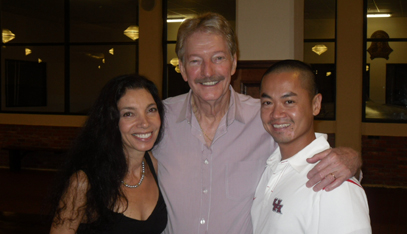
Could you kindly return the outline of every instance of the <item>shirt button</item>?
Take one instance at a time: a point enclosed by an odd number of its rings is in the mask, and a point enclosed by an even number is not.
[[[201,219],[200,224],[205,224],[205,220],[203,219]]]
[[[204,189],[203,192],[205,194],[207,194],[208,190],[206,189]]]
[[[204,161],[205,164],[209,164],[209,161],[207,160]]]

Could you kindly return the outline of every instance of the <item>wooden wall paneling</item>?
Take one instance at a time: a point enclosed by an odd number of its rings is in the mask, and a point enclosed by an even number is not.
[[[250,61],[238,61],[236,71],[232,78],[232,86],[236,92],[239,92],[244,94],[249,95],[255,98],[259,98],[259,88],[261,79],[265,71],[273,64],[278,61],[272,60],[262,60],[256,61],[252,60]]]

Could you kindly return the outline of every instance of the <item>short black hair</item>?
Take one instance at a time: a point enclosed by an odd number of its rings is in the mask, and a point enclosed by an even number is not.
[[[261,92],[263,80],[265,76],[272,73],[291,72],[297,71],[301,73],[301,77],[300,75],[302,85],[308,92],[310,95],[311,100],[317,93],[318,95],[318,90],[316,82],[315,75],[310,65],[298,60],[293,60],[289,59],[287,60],[283,60],[275,63],[267,69],[265,73],[263,74],[260,85],[260,90]]]

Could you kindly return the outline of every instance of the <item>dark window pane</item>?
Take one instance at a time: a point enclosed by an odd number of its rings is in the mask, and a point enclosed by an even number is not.
[[[2,95],[1,100],[1,109],[5,111],[28,112],[47,112],[56,113],[64,111],[64,50],[63,46],[7,46],[2,48],[2,57],[1,61],[3,73],[2,74],[2,82],[1,91]],[[46,105],[27,107],[6,107],[6,96],[5,98],[6,87],[2,84],[5,84],[7,77],[6,70],[12,67],[6,68],[6,61],[10,61],[10,60],[23,62],[27,64],[32,64],[29,66],[24,66],[20,67],[21,72],[31,78],[28,84],[32,81],[43,82],[42,80],[45,76]],[[30,84],[33,85],[30,95],[32,99],[40,99],[44,96],[42,88],[36,87],[34,86],[40,84]],[[44,74],[35,69],[33,71],[34,64],[39,64],[38,67],[46,66],[46,73]]]
[[[70,69],[71,73],[70,90],[70,107],[71,113],[87,114],[89,108],[96,98],[100,91],[107,81],[118,75],[135,73],[136,55],[136,45],[122,46],[113,45],[115,46],[103,45],[105,46],[75,46],[71,47],[71,65]]]
[[[331,39],[335,38],[335,30],[336,22],[335,24],[336,4],[336,0],[332,0],[314,1],[304,0],[304,39]]]
[[[333,120],[335,119],[335,115],[336,93],[336,67],[334,63],[330,64],[312,64],[313,70],[315,74],[316,78],[316,82],[318,87],[318,91],[322,94],[322,104],[320,112],[316,117],[316,119]]]
[[[6,95],[6,107],[23,107],[42,106],[46,106],[47,99],[46,86],[46,64],[42,62],[42,63],[28,61],[16,60],[5,60],[5,81]]]
[[[364,88],[364,94],[366,98],[365,109],[365,118],[368,120],[373,120],[393,122],[406,121],[407,117],[407,57],[405,52],[407,51],[407,42],[384,42],[387,48],[391,48],[391,52],[381,53],[380,49],[374,50],[368,50],[366,54],[366,61],[368,65],[368,71],[365,75]],[[367,48],[371,48],[376,42],[367,42]],[[377,48],[384,48],[386,47],[380,46]]]
[[[327,120],[335,120],[336,98],[336,75],[335,52],[335,42],[308,42],[304,44],[304,61],[312,66],[316,76],[316,80],[319,91],[323,95],[322,101],[322,105],[321,110],[318,116],[316,116],[316,119]]]
[[[93,1],[71,0],[70,12],[71,16],[70,22],[71,26],[71,42],[129,42],[134,41],[127,36],[123,32],[130,26],[137,26],[138,20],[138,1]]]
[[[1,104],[0,111],[15,112],[60,113],[85,113],[106,81],[117,75],[136,72],[138,60],[136,62],[138,44],[135,38],[130,39],[131,35],[125,35],[124,31],[131,26],[137,26],[138,20],[138,1],[108,1],[96,0],[92,1],[72,0],[1,0],[0,5],[1,28],[9,35],[3,34],[3,46],[0,53],[1,59]],[[69,39],[65,33],[70,34]],[[24,88],[29,86],[33,88]]]
[[[33,1],[21,0],[1,0],[1,25],[2,29],[9,29],[16,37],[8,43],[54,43],[63,42],[64,38],[64,0],[37,0]]]

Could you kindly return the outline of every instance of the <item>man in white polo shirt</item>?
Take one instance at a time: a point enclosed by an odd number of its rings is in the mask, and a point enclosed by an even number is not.
[[[306,159],[317,153],[330,148],[325,135],[321,134],[315,134],[313,126],[313,117],[319,113],[321,107],[322,95],[318,94],[315,82],[315,77],[309,66],[302,62],[294,60],[285,60],[275,64],[267,70],[262,80],[260,92],[261,100],[261,118],[265,129],[274,139],[278,143],[278,147],[267,161],[267,165],[256,191],[251,211],[254,233],[271,233],[275,234],[284,233],[321,233],[360,234],[371,233],[368,203],[363,189],[355,178],[351,178],[336,189],[330,192],[324,191],[315,192],[304,186],[307,180],[307,173],[314,166],[306,162]],[[335,172],[328,175],[335,179]]]

